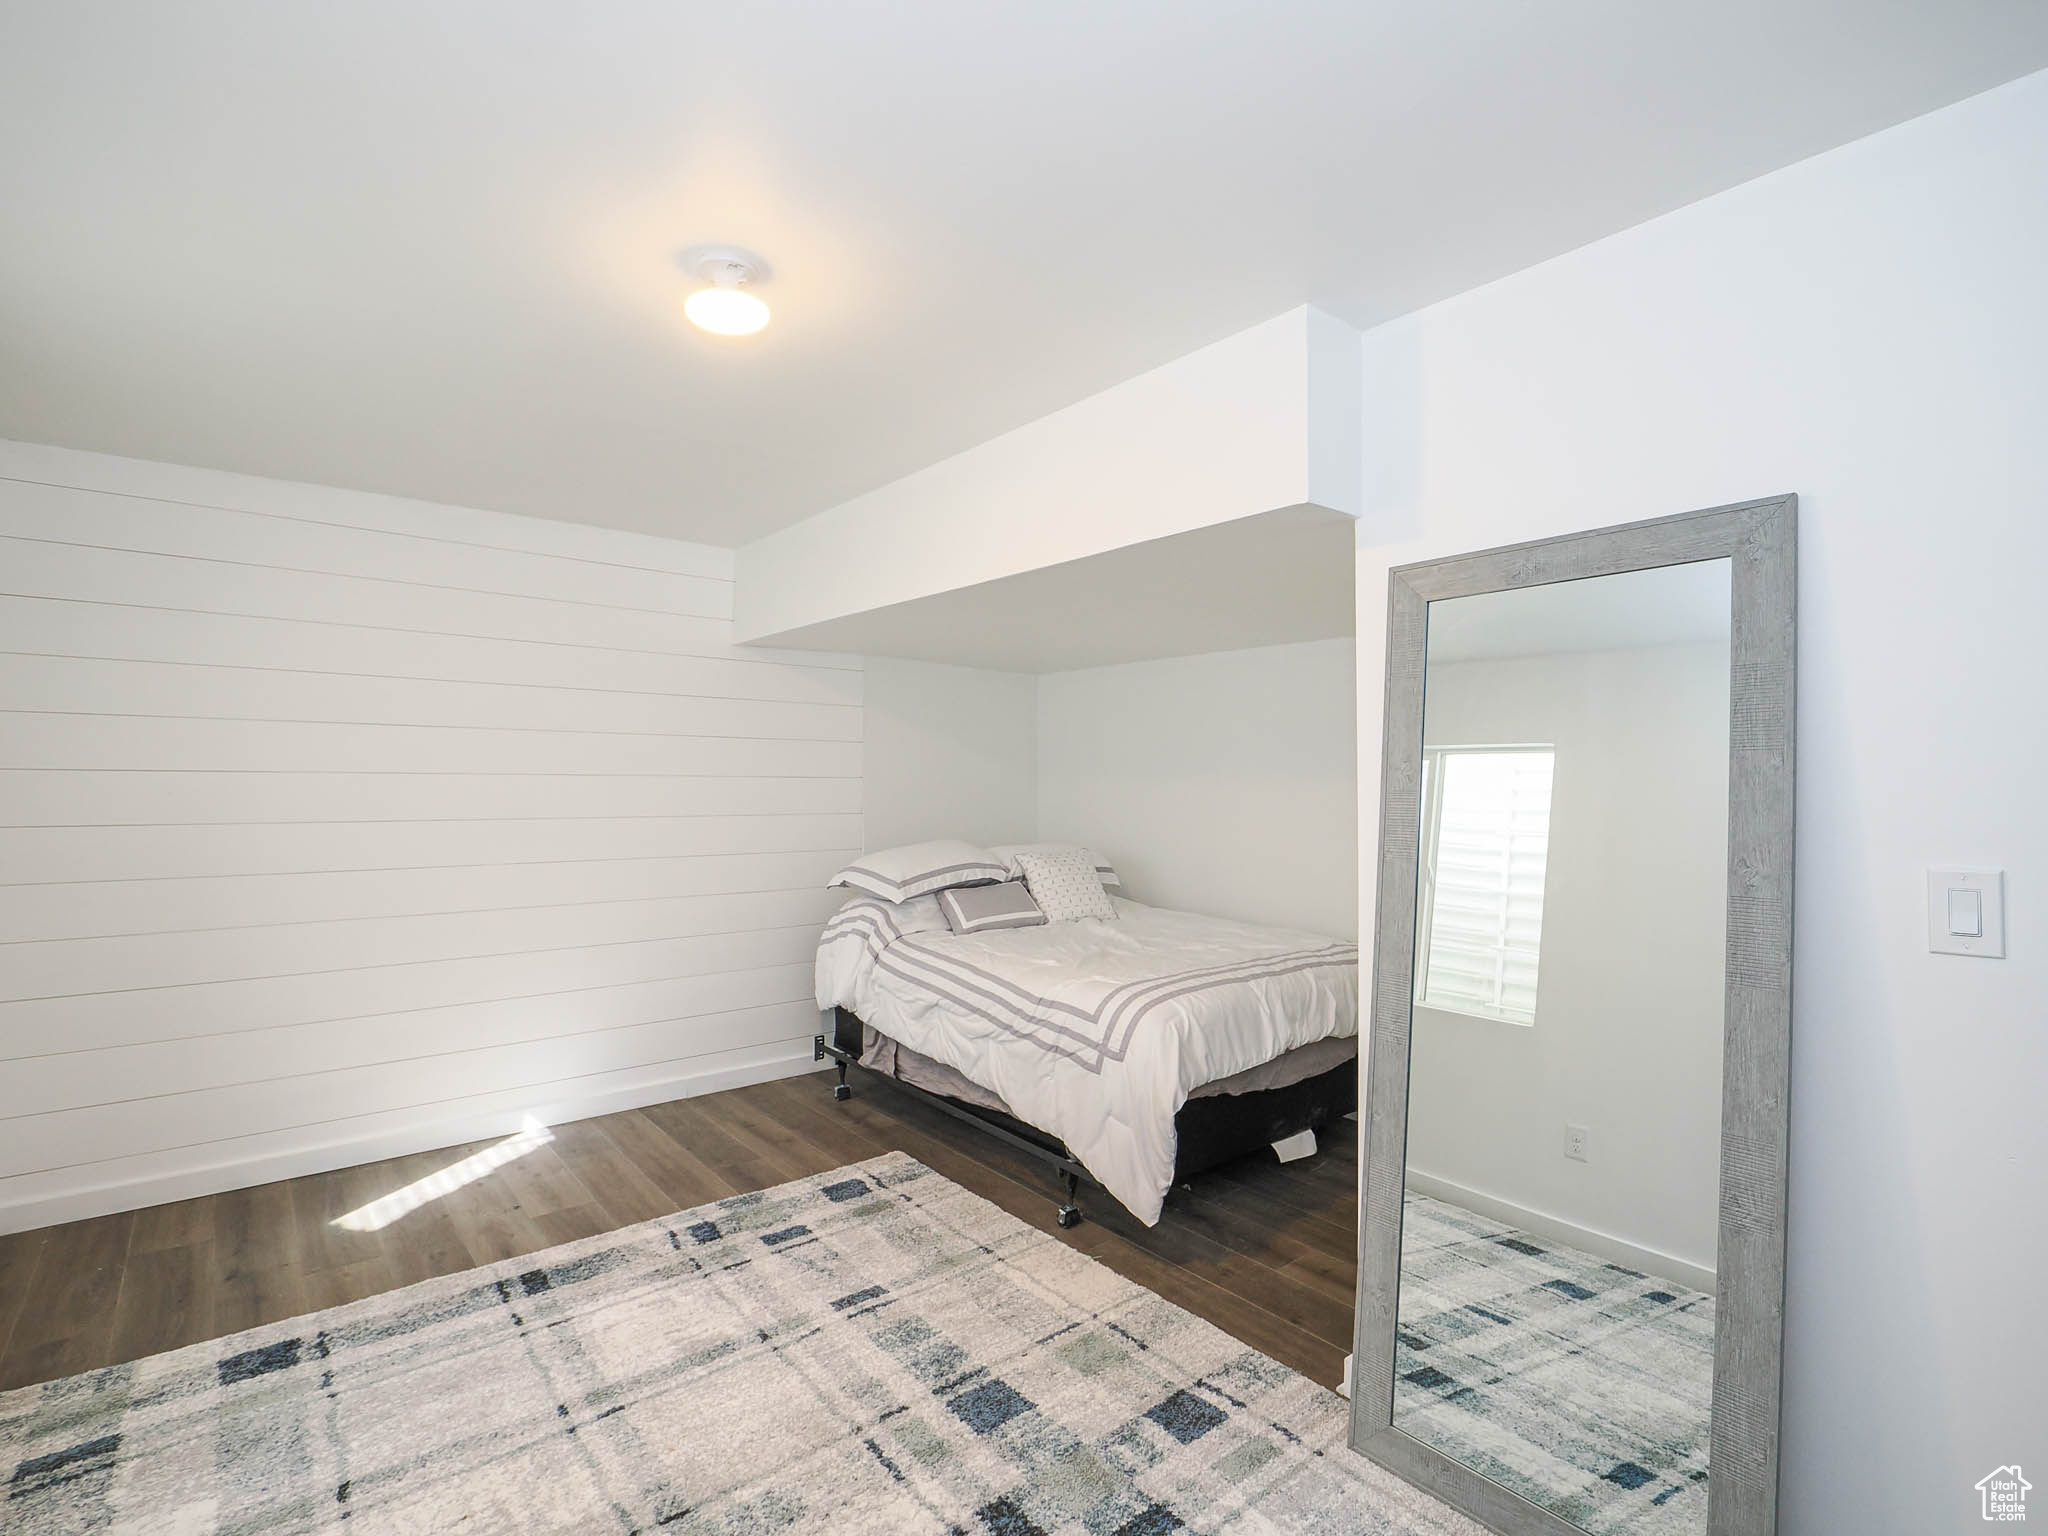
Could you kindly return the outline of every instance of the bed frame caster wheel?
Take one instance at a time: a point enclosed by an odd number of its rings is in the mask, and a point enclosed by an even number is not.
[[[849,1085],[843,1082],[835,1085],[833,1089],[833,1096],[836,1101],[845,1101],[851,1098],[851,1089]]]
[[[1070,1229],[1079,1224],[1081,1217],[1081,1212],[1076,1202],[1079,1184],[1079,1176],[1070,1170],[1063,1173],[1066,1189],[1066,1199],[1058,1208],[1056,1214],[1057,1225],[1062,1229]]]

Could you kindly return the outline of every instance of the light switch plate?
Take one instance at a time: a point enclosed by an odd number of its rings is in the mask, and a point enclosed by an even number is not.
[[[1928,874],[1928,939],[1930,952],[2000,959],[2006,954],[2002,870],[1929,869]],[[1979,933],[1952,931],[1971,926],[1964,918],[1975,917]]]

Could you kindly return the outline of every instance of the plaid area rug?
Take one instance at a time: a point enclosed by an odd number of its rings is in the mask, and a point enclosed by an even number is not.
[[[49,1536],[236,1536],[277,1533],[716,1533],[1163,1536],[1168,1532],[1473,1533],[1476,1526],[1346,1450],[1343,1401],[898,1153],[832,1173],[173,1353],[0,1395],[0,1530]]]
[[[1715,1306],[1713,1297],[1521,1232],[1454,1204],[1412,1193],[1404,1205],[1394,1424],[1400,1429],[1598,1536],[1694,1536],[1705,1530]]]

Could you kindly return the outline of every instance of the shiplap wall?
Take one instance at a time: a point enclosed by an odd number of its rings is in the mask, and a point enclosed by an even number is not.
[[[0,442],[0,1230],[12,1230],[426,1147],[796,1071],[809,1065],[814,937],[835,902],[822,883],[861,843],[862,675],[857,657],[750,652],[731,644],[731,553],[638,535]]]

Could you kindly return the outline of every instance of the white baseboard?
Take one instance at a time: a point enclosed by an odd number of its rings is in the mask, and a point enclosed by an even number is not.
[[[360,1135],[313,1139],[321,1130],[309,1130],[306,1144],[271,1148],[243,1158],[226,1158],[200,1166],[114,1180],[0,1206],[0,1235],[182,1200],[515,1133],[531,1121],[553,1125],[820,1070],[807,1043],[804,1047],[725,1066],[591,1091],[566,1087],[555,1095],[526,1093],[519,1107],[496,1107],[443,1116],[428,1107],[404,1123]]]
[[[1716,1274],[1710,1267],[1634,1243],[1605,1232],[1410,1168],[1407,1172],[1407,1186],[1415,1192],[1455,1204],[1536,1235],[1583,1250],[1598,1257],[1710,1294],[1716,1291]]]

